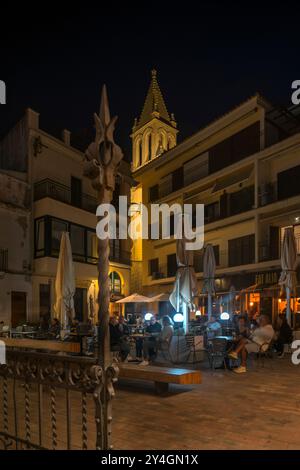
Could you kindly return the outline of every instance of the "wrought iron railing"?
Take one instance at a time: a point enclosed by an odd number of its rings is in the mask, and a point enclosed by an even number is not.
[[[7,351],[6,365],[0,365],[0,404],[2,411],[0,418],[0,447],[6,450],[15,449],[54,449],[94,449],[103,450],[107,441],[104,434],[108,426],[110,436],[110,423],[104,423],[105,415],[102,395],[105,384],[109,384],[108,396],[110,400],[114,394],[112,384],[116,380],[117,370],[113,365],[106,370],[106,379],[101,368],[93,358],[76,357],[34,352],[26,352],[14,349]]]
[[[50,179],[45,179],[35,184],[34,189],[34,200],[36,201],[46,197],[50,197],[51,198],[67,204],[82,208],[82,209],[95,214],[96,213],[97,203],[96,198],[84,193],[81,196],[80,204],[72,204],[72,198],[71,189],[67,186],[57,182]]]

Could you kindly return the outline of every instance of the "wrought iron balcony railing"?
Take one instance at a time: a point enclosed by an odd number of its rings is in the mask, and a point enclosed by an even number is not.
[[[72,200],[72,196],[71,189],[67,186],[49,179],[45,179],[35,184],[34,189],[34,200],[36,201],[46,197],[48,197],[59,201],[82,209],[92,213],[96,213],[97,203],[96,198],[84,193],[81,194],[82,197],[76,198],[76,203]]]

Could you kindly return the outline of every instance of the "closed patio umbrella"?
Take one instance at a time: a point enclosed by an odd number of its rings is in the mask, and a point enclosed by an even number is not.
[[[69,235],[67,232],[63,232],[61,238],[60,249],[55,282],[56,301],[55,303],[54,310],[57,317],[60,320],[63,330],[69,325],[71,319],[74,318],[75,313],[74,306],[74,298],[76,287],[71,245]]]
[[[212,312],[212,296],[215,292],[215,269],[216,265],[214,252],[212,244],[207,244],[204,250],[203,267],[203,275],[204,279],[203,288],[203,292],[208,294],[208,318],[210,319]]]
[[[285,229],[284,236],[281,254],[281,263],[282,271],[279,280],[279,284],[286,289],[286,295],[287,307],[286,311],[287,321],[291,327],[291,316],[290,301],[291,295],[296,295],[296,290],[297,278],[296,274],[297,262],[297,249],[294,231],[292,227],[288,227]]]
[[[177,239],[176,244],[176,250],[177,266],[176,278],[173,290],[170,295],[169,300],[178,313],[182,307],[184,319],[184,329],[186,333],[188,330],[188,308],[193,308],[193,298],[198,294],[197,285],[197,281],[193,265],[193,250],[186,250],[186,238]]]

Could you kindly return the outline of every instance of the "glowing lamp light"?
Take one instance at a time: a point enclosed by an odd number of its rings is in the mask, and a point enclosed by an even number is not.
[[[281,299],[279,297],[278,302],[281,303]]]
[[[184,316],[180,313],[176,313],[173,318],[174,322],[178,323],[183,322],[184,318]]]
[[[198,310],[195,312],[195,316],[201,316],[201,312],[202,311]]]
[[[255,304],[252,302],[251,301],[249,305],[252,306]]]
[[[230,316],[227,312],[223,312],[220,316],[220,319],[223,320],[229,320]]]
[[[144,318],[145,318],[146,321],[150,321],[153,315],[150,313],[146,313]]]

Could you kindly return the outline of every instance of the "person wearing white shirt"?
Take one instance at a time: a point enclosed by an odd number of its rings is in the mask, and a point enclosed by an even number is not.
[[[259,326],[254,331],[249,338],[242,338],[237,344],[234,351],[232,351],[227,355],[233,359],[238,359],[238,355],[241,354],[241,366],[233,370],[237,373],[242,373],[246,372],[246,363],[248,354],[252,352],[257,353],[260,351],[266,351],[268,347],[274,336],[274,330],[267,315],[261,315],[258,319]]]

